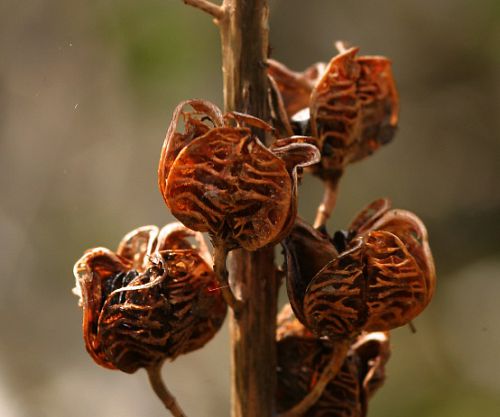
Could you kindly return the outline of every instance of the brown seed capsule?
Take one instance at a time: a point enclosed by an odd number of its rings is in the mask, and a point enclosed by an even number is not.
[[[338,252],[327,235],[313,228],[302,219],[297,217],[291,233],[283,242],[287,268],[286,275],[288,298],[295,314],[303,324],[307,321],[303,313],[303,300],[306,289],[310,282],[321,269],[329,262],[333,259],[338,256]]]
[[[430,247],[428,241],[427,231],[422,221],[413,213],[405,210],[395,209],[388,211],[377,219],[373,223],[370,227],[371,230],[382,230],[397,235],[414,258],[422,273],[425,281],[426,295],[422,309],[428,304],[434,295],[436,283],[436,274],[435,267]]]
[[[317,175],[324,177],[336,176],[338,171],[342,171],[348,163],[357,161],[371,154],[382,145],[388,143],[392,138],[396,128],[398,117],[398,99],[389,61],[382,57],[365,57],[355,58],[359,48],[351,48],[331,60],[312,92],[310,110],[312,135],[319,138],[322,151],[322,162]]]
[[[268,59],[268,73],[275,82],[278,89],[282,97],[284,106],[286,113],[290,118],[299,112],[309,107],[311,98],[311,94],[319,78],[324,72],[326,67],[326,63],[318,63],[308,68],[303,72],[294,72],[281,63],[272,59]]]
[[[315,143],[321,152],[321,162],[310,167],[310,171],[325,182],[325,190],[323,200],[318,209],[314,224],[316,228],[325,225],[336,204],[339,180],[348,164],[361,160],[375,152],[379,147],[391,141],[397,127],[399,107],[398,95],[392,73],[390,61],[384,57],[368,56],[357,57],[358,48],[345,49],[342,43],[338,43],[339,54],[331,59],[328,64],[319,63],[312,66],[302,73],[293,72],[277,61],[269,60],[270,98],[272,113],[275,124],[282,132],[309,135],[315,138]]]
[[[371,56],[356,57],[359,48],[351,48],[347,50],[341,49],[341,53],[333,58],[327,65],[319,63],[312,66],[302,73],[293,72],[277,61],[269,60],[269,73],[282,97],[284,108],[296,133],[311,135],[317,138],[322,157],[320,163],[312,168],[314,174],[326,180],[337,180],[347,164],[364,158],[392,139],[398,122],[399,102],[389,60],[383,57]]]
[[[296,210],[297,168],[316,163],[319,159],[319,151],[312,145],[304,142],[304,138],[298,137],[287,138],[286,143],[278,143],[267,149],[252,132],[252,127],[272,132],[273,128],[261,120],[244,114],[232,113],[222,116],[219,110],[210,103],[198,100],[182,102],[176,109],[163,146],[159,169],[159,186],[166,203],[174,215],[189,228],[202,232],[208,232],[216,242],[223,242],[227,251],[239,247],[249,250],[254,250],[281,240],[293,223]],[[184,133],[177,132],[177,127],[181,114],[184,118]],[[190,105],[193,111],[184,111]]]
[[[358,236],[371,231],[379,230],[391,233],[397,236],[404,244],[408,251],[414,258],[423,275],[425,281],[426,295],[422,309],[428,304],[434,295],[436,283],[436,273],[433,259],[430,247],[428,241],[428,236],[426,228],[422,221],[413,213],[407,210],[395,209],[391,209],[391,202],[387,199],[378,199],[371,203],[356,216],[351,223],[348,228],[350,236]]]
[[[347,250],[326,265],[313,279],[306,290],[304,301],[304,313],[309,323],[320,334],[332,337],[347,337],[364,329],[369,331],[388,330],[406,324],[419,314],[426,303],[426,294],[425,279],[413,256],[409,253],[403,242],[394,234],[383,231],[372,231],[364,236],[354,239]]]
[[[357,216],[351,226],[341,253],[320,266],[324,261],[326,239],[304,223],[298,223],[284,242],[287,264],[287,284],[293,307],[299,319],[316,334],[335,339],[348,338],[362,331],[384,331],[407,324],[426,307],[433,295],[435,286],[435,271],[424,225],[414,214],[401,210],[389,210],[387,200],[378,200]],[[310,273],[302,266],[312,262],[314,250],[321,254]],[[309,228],[309,238],[304,238],[306,232]]]
[[[366,415],[368,400],[383,383],[385,376],[384,367],[389,357],[389,342],[387,333],[364,333],[353,344],[338,374],[330,381],[317,401],[304,415],[304,417],[361,417]],[[328,341],[317,338],[310,332],[293,316],[290,306],[285,306],[278,318],[277,345],[278,375],[277,394],[277,411],[281,413],[289,409],[302,400],[315,385],[318,377],[329,362],[334,350]]]
[[[99,365],[133,374],[140,367],[150,368],[161,363],[166,359],[172,360],[179,355],[200,348],[213,337],[223,322],[227,308],[217,287],[217,280],[206,258],[208,254],[201,235],[193,232],[178,223],[164,227],[160,232],[156,226],[141,227],[126,235],[120,244],[116,253],[104,248],[90,249],[75,265],[76,287],[74,291],[80,298],[80,304],[83,309],[83,333],[87,351]],[[188,242],[187,237],[194,237],[200,244],[196,249]]]

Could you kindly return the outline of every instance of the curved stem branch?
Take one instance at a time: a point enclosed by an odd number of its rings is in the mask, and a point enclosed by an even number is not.
[[[323,199],[317,210],[314,226],[316,228],[326,225],[327,222],[331,214],[335,207],[337,199],[339,178],[338,178],[324,182],[325,184]]]
[[[287,411],[279,415],[278,417],[299,417],[303,415],[318,401],[327,385],[338,373],[346,357],[350,347],[350,340],[345,340],[336,345],[333,351],[331,359],[325,367],[317,382],[309,393],[297,404]]]
[[[206,0],[183,0],[184,4],[197,8],[209,14],[215,18],[215,19],[220,20],[224,17],[224,9],[220,6],[215,4],[210,1]]]
[[[414,321],[410,321],[408,324],[409,327],[411,332],[414,334],[418,331],[417,330],[413,322]]]
[[[175,417],[187,417],[183,411],[178,404],[174,396],[170,392],[165,385],[161,376],[161,365],[158,365],[147,368],[148,375],[151,386],[156,394],[166,407],[171,413]]]
[[[230,286],[228,276],[229,276],[227,268],[226,263],[228,252],[223,244],[214,242],[214,271],[219,281],[221,291],[224,298],[226,302],[233,310],[236,316],[241,308],[242,304],[241,300],[238,299],[233,292]]]

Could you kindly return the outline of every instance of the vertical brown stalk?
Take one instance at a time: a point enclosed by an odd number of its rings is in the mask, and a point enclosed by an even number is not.
[[[267,96],[267,85],[266,64],[268,49],[268,19],[269,9],[267,0],[224,0],[223,7],[225,12],[220,22],[222,45],[224,96],[225,110],[247,112],[264,120],[268,119]]]
[[[232,313],[231,322],[232,368],[232,417],[272,417],[274,413],[274,402],[276,382],[276,353],[275,342],[278,282],[275,271],[273,248],[266,248],[255,252],[235,251],[230,254],[229,268],[231,288],[242,303],[236,302],[238,314]],[[269,9],[267,0],[224,0],[220,7],[209,0],[182,0],[187,4],[197,8],[211,15],[221,31],[225,111],[237,111],[247,113],[263,120],[269,120],[269,112],[267,100],[267,78],[266,63],[268,51],[268,25]],[[222,271],[224,267],[221,256],[217,256],[217,268]],[[264,133],[256,131],[262,142],[269,144]]]
[[[234,284],[239,290],[245,301],[245,306],[241,311],[238,318],[231,316],[232,374],[231,378],[232,386],[232,417],[271,417],[274,413],[274,403],[276,379],[275,324],[277,310],[276,303],[277,286],[274,274],[273,249],[266,249],[251,253],[241,250],[233,254],[231,265],[231,273],[234,278]]]
[[[229,265],[231,282],[237,296],[241,297],[244,305],[238,317],[231,316],[232,369],[232,417],[270,417],[274,414],[275,376],[275,324],[277,309],[277,285],[274,266],[274,253],[271,247],[251,253],[240,250],[233,253]],[[223,0],[224,16],[219,23],[221,28],[225,111],[233,110],[245,112],[264,120],[268,120],[269,112],[267,105],[267,81],[265,65],[268,51],[268,17],[269,9],[267,0]]]

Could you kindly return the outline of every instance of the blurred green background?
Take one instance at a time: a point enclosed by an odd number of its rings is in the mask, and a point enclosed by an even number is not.
[[[161,225],[172,220],[157,189],[155,172],[163,139],[174,106],[185,98],[204,98],[222,104],[219,36],[209,17],[174,0],[108,0],[104,1],[4,0],[0,3],[0,330],[0,417],[164,416],[165,411],[149,389],[143,371],[131,376],[97,367],[86,354],[81,335],[81,312],[69,290],[73,287],[72,265],[85,249],[98,245],[114,249],[123,234],[145,223]],[[393,355],[388,367],[388,381],[370,404],[370,417],[500,417],[500,3],[496,0],[417,0],[393,1],[271,0],[271,36],[273,56],[297,70],[334,55],[333,40],[342,39],[362,47],[362,53],[391,56],[402,103],[399,131],[394,142],[368,160],[351,166],[342,182],[338,207],[329,228],[342,228],[357,211],[376,197],[389,196],[396,206],[417,212],[428,226],[438,272],[438,291],[428,310],[416,320],[417,334],[403,328],[393,332]],[[227,327],[206,348],[163,367],[166,381],[191,417],[222,417],[229,416]],[[301,214],[311,221],[321,196],[320,182],[308,177],[301,188]]]

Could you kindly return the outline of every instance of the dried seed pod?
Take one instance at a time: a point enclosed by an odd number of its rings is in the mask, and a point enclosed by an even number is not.
[[[278,318],[277,345],[277,385],[276,404],[278,413],[282,413],[288,410],[301,401],[314,386],[320,374],[329,362],[334,350],[325,340],[318,339],[297,320],[292,316],[290,307],[285,307]],[[315,417],[332,415],[346,417],[357,417],[361,415],[359,372],[358,359],[350,355],[345,361],[336,377],[327,385],[321,396],[317,401],[306,413],[303,417]]]
[[[381,230],[395,234],[404,244],[416,261],[423,274],[427,293],[425,307],[432,298],[435,291],[436,279],[436,274],[434,262],[428,240],[428,236],[426,228],[422,221],[413,213],[407,210],[395,209],[391,209],[391,202],[387,199],[377,199],[355,216],[348,229],[351,237],[363,234],[370,231]]]
[[[291,305],[295,314],[303,324],[307,321],[303,313],[303,299],[306,289],[310,282],[321,269],[329,262],[338,256],[337,250],[332,244],[327,235],[313,228],[302,219],[297,217],[291,234],[282,242],[284,250],[286,262],[286,277],[288,297]]]
[[[398,117],[398,98],[390,66],[390,61],[382,57],[356,57],[359,48],[350,48],[332,59],[316,85],[311,95],[310,113],[311,131],[312,135],[319,138],[322,154],[322,161],[316,174],[325,179],[338,176],[347,164],[362,159],[371,154],[382,145],[388,143],[392,138],[396,128]]]
[[[368,400],[382,384],[385,376],[384,366],[389,356],[388,334],[382,333],[367,333],[360,336],[352,346],[338,374],[330,381],[317,401],[304,415],[304,417],[361,417],[366,415],[367,405]],[[278,318],[277,344],[278,360],[277,411],[283,412],[289,409],[302,400],[315,386],[318,376],[329,362],[331,356],[334,352],[332,347],[327,341],[317,338],[300,323],[293,315],[290,306],[285,306]]]
[[[368,56],[357,57],[358,48],[351,48],[347,50],[340,44],[340,54],[332,58],[328,65],[319,63],[300,73],[291,71],[283,65],[273,60],[269,61],[269,75],[272,80],[271,86],[281,94],[281,99],[271,100],[274,106],[283,107],[272,111],[277,116],[287,114],[288,120],[279,120],[278,126],[288,126],[297,134],[305,134],[313,136],[321,153],[321,162],[310,168],[311,172],[325,181],[326,188],[324,199],[318,211],[315,227],[324,225],[336,203],[338,182],[348,164],[363,159],[374,152],[381,146],[391,141],[397,127],[399,107],[398,95],[392,73],[390,61],[384,57]]]
[[[204,258],[206,247],[194,248],[186,238],[193,236],[199,241],[202,237],[179,224],[165,226],[160,232],[155,226],[148,226],[137,229],[125,236],[121,242],[116,253],[104,248],[91,249],[75,264],[74,271],[76,282],[75,293],[80,296],[80,304],[83,309],[83,333],[87,351],[99,365],[133,374],[139,367],[152,368],[159,365],[166,359],[172,360],[179,355],[200,348],[213,337],[223,322],[227,308],[217,287],[217,280],[211,268]]]
[[[159,186],[165,201],[175,216],[189,228],[202,232],[209,232],[215,242],[223,242],[227,251],[239,247],[249,250],[254,250],[281,240],[291,226],[296,209],[297,168],[316,163],[319,159],[319,152],[314,146],[303,142],[302,138],[289,138],[286,145],[266,148],[252,132],[251,127],[272,131],[271,127],[261,120],[251,116],[238,113],[230,113],[222,117],[219,110],[209,103],[198,100],[182,102],[176,109],[164,143],[159,169]],[[176,129],[181,113],[184,117],[185,133],[178,133]],[[190,105],[195,112],[186,112],[182,109]]]
[[[360,66],[360,76],[357,83],[357,96],[361,103],[361,125],[360,140],[356,142],[356,147],[353,149],[351,163],[360,160],[370,155],[380,147],[392,141],[397,128],[399,111],[399,99],[392,72],[391,63],[387,58],[374,56],[357,57],[357,62]]]
[[[325,259],[323,246],[327,245],[325,238],[305,223],[298,223],[284,242],[287,265],[287,285],[292,306],[299,320],[318,335],[327,336],[331,339],[341,339],[348,338],[362,331],[384,331],[407,324],[426,307],[433,295],[435,286],[435,271],[424,225],[414,214],[400,210],[389,210],[388,200],[377,200],[355,218],[345,241],[346,248],[321,266]],[[321,255],[311,268],[312,252],[317,248]],[[331,254],[335,248],[331,242]]]
[[[312,168],[314,173],[324,179],[337,178],[348,163],[362,159],[372,153],[379,147],[391,140],[398,122],[399,100],[392,73],[390,61],[386,58],[377,56],[366,56],[356,57],[359,48],[351,48],[347,50],[342,49],[340,54],[332,58],[328,65],[321,63],[315,64],[302,73],[293,72],[277,61],[269,60],[269,74],[274,81],[282,97],[285,110],[297,134],[309,134],[318,139],[322,157],[320,164]]]
[[[371,229],[376,230],[382,230],[397,235],[414,258],[419,267],[422,272],[425,282],[426,294],[422,308],[425,308],[434,295],[436,283],[436,273],[433,258],[429,244],[427,231],[425,226],[421,220],[413,213],[406,210],[394,209],[387,212],[372,224]]]
[[[308,68],[303,72],[294,72],[281,63],[272,59],[268,59],[268,73],[275,82],[282,97],[286,112],[290,118],[297,113],[302,110],[309,107],[312,92],[319,78],[324,72],[326,65],[325,63],[318,63]]]
[[[389,330],[406,324],[418,315],[427,303],[427,295],[424,276],[415,259],[397,236],[386,231],[373,231],[353,240],[348,249],[326,265],[313,279],[306,290],[304,301],[304,312],[309,324],[320,334],[335,338],[343,338],[356,333],[363,329],[369,331]]]
[[[165,140],[163,144],[158,171],[159,186],[163,197],[165,194],[166,180],[168,176],[171,166],[182,149],[194,139],[201,136],[209,131],[211,127],[219,127],[223,125],[223,116],[219,109],[210,102],[198,100],[190,100],[181,103],[175,109],[172,117],[172,121],[167,131]],[[177,132],[178,123],[182,116],[184,124],[184,132]],[[192,112],[186,112],[183,111],[185,106],[191,106]]]

